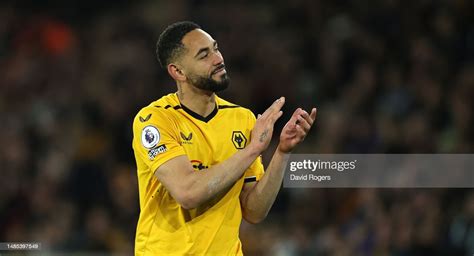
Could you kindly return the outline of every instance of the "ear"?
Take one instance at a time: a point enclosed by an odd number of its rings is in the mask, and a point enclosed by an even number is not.
[[[185,81],[186,79],[186,77],[181,69],[175,64],[170,63],[169,65],[168,63],[167,70],[168,72],[173,79],[177,81]]]

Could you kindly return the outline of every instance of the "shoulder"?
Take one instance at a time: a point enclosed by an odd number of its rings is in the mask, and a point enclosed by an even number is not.
[[[153,138],[159,138],[164,136],[168,136],[173,138],[177,138],[177,120],[175,106],[179,106],[179,103],[175,94],[169,94],[157,100],[142,108],[136,115],[133,121],[133,128],[134,140],[140,141],[142,139],[142,145],[147,144],[143,140],[148,134]]]
[[[179,107],[179,103],[175,94],[168,94],[144,107],[139,110],[134,119],[134,122],[140,121],[141,122],[146,122],[153,117],[153,119],[160,118],[165,118],[173,112],[168,110],[174,110]]]

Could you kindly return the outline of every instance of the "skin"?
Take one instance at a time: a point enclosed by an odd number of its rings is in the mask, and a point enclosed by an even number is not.
[[[268,146],[271,140],[275,123],[282,115],[281,109],[285,102],[285,98],[281,97],[274,102],[263,114],[259,115],[251,134],[251,138],[259,138],[250,141],[249,145],[236,153],[226,160],[202,172],[195,172],[187,156],[180,156],[172,159],[163,164],[155,171],[155,175],[162,183],[181,206],[187,209],[196,208],[229,189]],[[167,66],[168,72],[177,83],[179,99],[181,103],[202,116],[207,116],[212,112],[215,106],[215,95],[212,91],[201,90],[192,84],[192,78],[198,76],[211,77],[217,81],[221,81],[227,70],[223,69],[213,74],[224,62],[222,55],[218,50],[216,41],[208,34],[199,28],[190,32],[183,37],[182,42],[186,49],[182,55]],[[243,218],[251,223],[258,223],[265,218],[274,202],[283,180],[284,170],[291,152],[305,137],[316,119],[316,111],[314,107],[310,114],[298,107],[282,130],[279,144],[265,173],[259,182],[245,183],[240,196]]]

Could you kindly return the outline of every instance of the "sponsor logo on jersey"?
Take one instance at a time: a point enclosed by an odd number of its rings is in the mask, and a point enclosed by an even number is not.
[[[191,160],[192,167],[196,170],[201,170],[209,168],[208,166],[204,165],[203,164],[201,161],[197,160]]]
[[[236,149],[241,149],[245,148],[245,147],[247,143],[247,139],[244,134],[240,131],[233,131],[232,136],[232,141]]]
[[[142,131],[141,138],[142,144],[145,148],[150,149],[154,148],[159,142],[160,140],[160,135],[159,130],[155,127],[150,125],[145,127],[144,127]]]
[[[165,144],[163,144],[159,146],[150,150],[149,149],[148,155],[150,160],[154,160],[157,155],[161,153],[163,153],[167,151],[167,148]]]
[[[139,117],[140,122],[146,122],[151,118],[152,114],[151,113],[149,114],[144,118],[140,116]]]
[[[192,144],[191,140],[192,140],[193,135],[191,131],[187,136],[182,132],[180,132],[180,135],[182,139],[182,144]]]

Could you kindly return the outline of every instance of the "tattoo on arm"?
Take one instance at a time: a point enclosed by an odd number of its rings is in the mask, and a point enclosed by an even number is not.
[[[265,131],[264,129],[264,131],[260,136],[259,140],[260,142],[264,142],[264,141],[268,135],[268,131],[269,132],[267,128]]]

